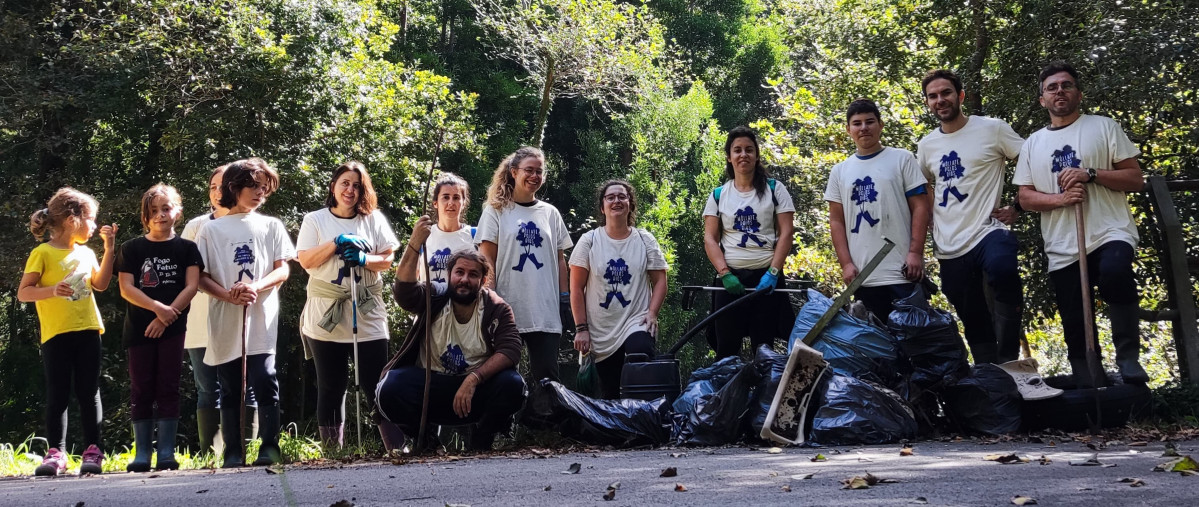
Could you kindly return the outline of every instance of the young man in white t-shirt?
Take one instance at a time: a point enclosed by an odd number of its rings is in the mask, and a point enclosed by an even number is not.
[[[1087,373],[1084,319],[1095,317],[1084,315],[1075,214],[1075,208],[1081,205],[1084,219],[1089,283],[1097,288],[1107,305],[1118,369],[1125,382],[1148,382],[1148,375],[1139,363],[1139,293],[1132,266],[1134,250],[1139,238],[1125,192],[1141,190],[1144,185],[1143,173],[1135,157],[1141,153],[1114,120],[1105,117],[1081,114],[1079,107],[1082,97],[1078,74],[1068,63],[1054,63],[1044,69],[1039,76],[1041,105],[1050,113],[1050,126],[1033,133],[1023,146],[1013,181],[1019,187],[1019,198],[1023,209],[1041,212],[1041,226],[1049,273],[1054,289],[1075,381],[1082,386],[1094,383]]]
[[[1008,227],[1018,217],[1015,207],[1000,207],[1006,161],[1017,158],[1024,141],[1006,122],[988,117],[963,115],[961,106],[964,96],[961,80],[951,71],[941,69],[928,72],[922,83],[926,106],[941,121],[941,126],[918,142],[917,157],[921,168],[934,187],[933,225],[934,253],[939,260],[943,290],[962,322],[975,363],[1002,363],[1018,359],[1019,344],[1022,339],[1023,288],[1017,265],[1018,240]],[[993,304],[989,304],[986,292],[988,285],[993,295]]]
[[[923,277],[924,267],[923,253],[930,216],[931,200],[914,156],[907,150],[883,146],[880,140],[882,128],[881,116],[874,101],[859,99],[851,103],[847,112],[847,131],[855,144],[857,152],[831,169],[824,197],[829,204],[831,236],[844,280],[847,285],[858,276],[859,272],[884,244],[884,237],[894,242],[895,247],[856,292],[855,297],[880,319],[886,321],[893,308],[893,301],[911,294],[915,283]]]

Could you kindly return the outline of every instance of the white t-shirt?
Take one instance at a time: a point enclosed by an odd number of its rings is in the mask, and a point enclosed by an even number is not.
[[[967,254],[988,234],[994,230],[1007,229],[1006,225],[991,216],[992,211],[999,206],[1004,181],[1005,161],[1018,157],[1024,141],[1005,121],[981,116],[970,116],[960,130],[947,134],[938,129],[921,140],[918,145],[918,162],[926,178],[934,184],[933,203],[933,234],[936,258],[951,259]]]
[[[274,270],[274,261],[286,261],[295,258],[295,249],[282,222],[275,218],[252,212],[232,214],[213,220],[201,228],[196,239],[207,272],[217,284],[227,289],[240,280],[246,282],[260,279]],[[208,323],[209,339],[204,360],[207,365],[218,365],[240,358],[243,311],[247,307],[247,354],[274,354],[276,346],[280,305],[279,292],[277,287],[259,293],[257,302],[245,307],[210,298]]]
[[[755,188],[745,192],[737,190],[733,181],[729,180],[722,187],[719,204],[710,192],[703,212],[703,216],[718,216],[721,221],[721,241],[727,266],[738,269],[756,269],[768,267],[773,258],[775,245],[778,240],[778,231],[775,221],[775,214],[795,211],[792,199],[785,185],[780,181],[776,181],[772,196],[769,187],[759,196]]]
[[[208,329],[208,311],[210,297],[204,292],[198,291],[190,302],[187,320],[184,348],[186,349],[207,347],[209,338]],[[182,238],[195,241],[199,231],[203,226],[214,219],[213,214],[209,213],[194,218],[186,224],[181,234]]]
[[[911,240],[911,212],[907,200],[907,194],[924,186],[927,182],[921,174],[914,156],[909,151],[886,146],[882,151],[864,158],[855,154],[832,168],[823,200],[842,204],[850,253],[855,266],[861,270],[884,245],[884,237],[894,242],[895,246],[862,285],[866,286],[880,286],[908,283],[901,273]]]
[[[339,218],[327,207],[304,215],[296,245],[297,251],[304,251],[331,242],[341,234],[353,234],[361,237],[370,243],[369,253],[376,254],[398,248],[399,242],[384,215],[377,209],[369,215],[357,215],[352,218]],[[353,306],[349,304],[344,305],[344,314],[339,324],[329,333],[318,325],[325,313],[337,300],[308,295],[301,316],[301,333],[310,338],[325,341],[352,343]],[[389,338],[386,307],[381,302],[368,313],[358,315],[358,341],[366,341]],[[334,255],[318,266],[306,270],[310,278],[350,288],[349,269],[339,256]],[[368,285],[379,282],[381,274],[363,267],[356,269],[355,282]]]
[[[596,361],[603,361],[622,346],[627,337],[635,332],[647,330],[642,320],[647,316],[651,294],[648,270],[668,270],[668,265],[656,240],[648,231],[634,228],[629,236],[620,240],[612,239],[602,226],[584,234],[572,251],[568,264],[589,269],[585,298],[593,353]]]
[[[481,325],[483,309],[481,298],[476,300],[474,310],[469,321],[465,323],[459,323],[454,315],[452,302],[447,303],[439,314],[435,316],[431,330],[433,346],[437,358],[431,366],[431,370],[452,375],[462,375],[471,367],[484,362],[489,356],[486,343],[483,338]],[[425,354],[418,354],[418,366],[425,367]]]
[[[1032,134],[1023,146],[1013,179],[1014,184],[1024,186],[1032,185],[1037,191],[1050,194],[1061,193],[1056,178],[1063,168],[1092,168],[1098,171],[1112,169],[1114,163],[1139,156],[1139,150],[1128,138],[1118,123],[1110,118],[1083,114],[1072,124],[1057,130],[1044,128]],[[1116,191],[1096,183],[1086,184],[1087,198],[1083,206],[1085,220],[1087,253],[1110,241],[1123,241],[1135,247],[1140,239],[1124,192]],[[1078,258],[1077,237],[1073,205],[1041,213],[1041,228],[1050,271],[1055,271],[1076,262]]]
[[[519,333],[538,332],[561,333],[562,326],[559,310],[559,277],[566,275],[559,272],[558,251],[570,248],[573,244],[559,211],[543,200],[527,206],[512,203],[501,210],[486,205],[481,216],[475,242],[489,241],[498,245],[495,272],[497,293],[512,307]]]
[[[430,251],[428,259],[430,274],[434,281],[440,283],[448,283],[447,263],[452,254],[463,250],[476,250],[473,231],[478,232],[471,226],[463,224],[456,232],[444,232],[435,224],[431,229],[430,234],[426,241],[426,246]],[[424,268],[417,268],[418,281],[424,281]]]

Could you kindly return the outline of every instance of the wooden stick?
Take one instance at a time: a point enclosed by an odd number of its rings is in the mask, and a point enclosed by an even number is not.
[[[1087,355],[1086,360],[1093,387],[1105,387],[1106,380],[1099,354],[1099,349],[1094,327],[1094,316],[1093,312],[1086,246],[1085,220],[1082,203],[1076,203],[1074,207],[1079,258],[1079,275],[1083,308],[1084,334]]]
[[[239,421],[241,426],[237,434],[244,432],[246,425],[246,408],[247,386],[247,345],[248,335],[247,331],[248,323],[248,305],[243,305],[243,311],[241,341],[241,383],[240,414]],[[241,435],[240,447],[243,464],[245,464],[246,458],[246,435]],[[226,442],[225,445],[228,446],[232,443]]]
[[[425,304],[424,311],[425,337],[423,346],[424,354],[424,384],[420,424],[417,442],[417,453],[425,448],[426,431],[430,393],[431,375],[431,367],[433,359],[431,331],[432,324],[431,303],[432,283],[428,260],[428,250],[427,245],[422,247],[422,261],[425,277]],[[436,166],[445,133],[444,129],[439,131],[439,135],[434,154],[426,177],[424,195],[424,215],[430,215],[430,195],[432,180],[432,176]]]

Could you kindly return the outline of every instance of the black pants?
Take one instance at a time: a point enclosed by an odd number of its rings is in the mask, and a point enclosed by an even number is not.
[[[559,349],[562,338],[562,333],[536,332],[521,333],[520,336],[528,351],[529,361],[529,374],[535,385],[539,385],[541,379],[546,378],[560,382],[558,359],[559,359]]]
[[[309,339],[316,371],[317,383],[317,420],[319,426],[332,426],[342,423],[345,419],[345,399],[348,386],[353,378],[348,366],[354,361],[354,344]],[[358,343],[358,379],[370,407],[375,406],[375,388],[388,358],[388,340],[377,339]]]
[[[102,344],[99,332],[95,330],[86,330],[63,333],[56,335],[41,345],[41,354],[44,366],[47,402],[45,416],[48,445],[63,452],[70,452],[66,447],[67,410],[70,394],[73,390],[79,405],[84,441],[78,452],[83,452],[90,444],[101,445],[100,425],[102,418],[102,408],[99,387],[102,351]]]
[[[1018,359],[1020,341],[1022,337],[1023,285],[1019,274],[1017,260],[1018,243],[1015,234],[1006,230],[996,230],[988,234],[978,245],[962,256],[940,261],[943,291],[962,322],[975,363],[1001,363]],[[986,290],[989,286],[994,299],[994,308],[988,303]]]
[[[885,324],[889,321],[889,315],[894,309],[893,301],[910,296],[915,288],[915,283],[900,283],[896,284],[870,287],[862,286],[855,291],[854,298],[864,304],[869,311]]]
[[[276,376],[275,359],[275,354],[256,354],[247,356],[247,386],[253,389],[259,408],[277,407],[279,403],[279,384]],[[220,392],[221,410],[240,410],[242,378],[241,371],[242,367],[240,358],[217,365],[219,379],[222,387]]]
[[[652,335],[645,331],[637,331],[628,336],[620,348],[602,361],[596,363],[596,371],[598,375],[603,399],[620,399],[620,387],[621,375],[626,355],[632,353],[645,353],[652,359],[655,354],[654,347],[655,343]]]
[[[742,338],[748,335],[754,350],[764,344],[773,346],[775,339],[787,340],[794,322],[795,316],[786,293],[776,292],[769,295],[757,297],[752,303],[738,307],[717,318],[715,323],[716,343],[716,360],[739,354],[742,348]],[[730,269],[746,288],[755,288],[768,268],[750,270]],[[718,309],[743,296],[736,296],[724,291],[715,291],[714,296],[714,309]],[[717,278],[713,284],[721,286],[721,281]]]
[[[1087,255],[1089,279],[1092,289],[1097,286],[1100,296],[1110,305],[1122,305],[1139,304],[1138,287],[1132,267],[1133,247],[1122,241],[1112,241],[1102,245]],[[1064,336],[1068,350],[1068,358],[1076,361],[1085,360],[1086,354],[1084,317],[1094,320],[1094,315],[1085,316],[1083,310],[1079,264],[1075,262],[1061,269],[1049,273],[1055,292],[1055,296],[1062,322]],[[1094,291],[1092,295],[1092,308],[1094,308]],[[1124,338],[1113,336],[1113,340]]]
[[[489,433],[504,431],[510,423],[512,417],[523,405],[526,395],[526,384],[514,367],[503,371],[477,386],[472,400],[470,413],[464,418],[459,418],[453,409],[454,399],[466,375],[450,375],[434,372],[431,377],[428,413],[429,423],[435,425],[462,425],[479,423],[479,431]],[[399,427],[408,435],[415,435],[420,423],[424,384],[424,369],[415,365],[389,370],[378,385],[377,400],[381,414]]]

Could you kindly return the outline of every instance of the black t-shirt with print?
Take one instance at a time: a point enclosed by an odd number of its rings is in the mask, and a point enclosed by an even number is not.
[[[133,285],[153,300],[170,305],[186,286],[187,267],[196,266],[203,270],[203,261],[195,242],[176,236],[168,241],[156,242],[142,236],[129,240],[121,245],[116,265],[118,273],[131,273],[135,279]],[[149,343],[153,340],[145,336],[146,327],[156,318],[156,313],[127,302],[127,311],[124,323],[123,342],[126,348]],[[188,308],[163,332],[162,337],[176,336],[185,333]]]

